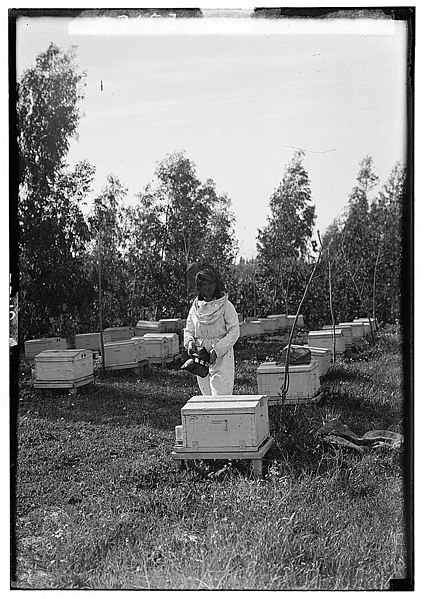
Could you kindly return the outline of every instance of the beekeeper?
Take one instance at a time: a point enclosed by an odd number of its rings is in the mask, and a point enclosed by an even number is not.
[[[228,294],[224,292],[221,278],[218,272],[213,266],[203,263],[195,271],[195,284],[197,295],[190,309],[184,331],[184,346],[190,355],[199,348],[204,347],[210,355],[209,372],[205,378],[197,376],[198,384],[202,395],[233,395],[234,377],[234,352],[233,347],[239,337],[239,320],[235,308],[228,298]]]

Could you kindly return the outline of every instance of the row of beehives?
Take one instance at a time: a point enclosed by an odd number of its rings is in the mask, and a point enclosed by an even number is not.
[[[106,328],[103,332],[103,338],[104,344],[126,341],[155,334],[175,334],[179,345],[179,337],[186,323],[185,319],[175,318],[173,319],[162,319],[158,321],[148,321],[144,320],[138,321],[135,327],[127,326]],[[244,321],[239,313],[240,327],[240,336],[258,335],[291,327],[296,316],[280,314],[261,319],[249,318]],[[25,358],[32,360],[43,350],[67,350],[66,340],[59,337],[28,340],[24,342]],[[100,333],[80,333],[75,335],[75,349],[88,349],[99,353],[101,349],[101,340]],[[299,315],[297,322],[298,326],[303,326],[303,315]],[[156,344],[152,343],[152,348]]]
[[[326,374],[331,364],[334,343],[337,356],[342,354],[345,350],[356,345],[364,337],[370,333],[370,324],[368,319],[356,319],[355,321],[342,323],[335,326],[334,334],[331,325],[325,325],[322,330],[308,332],[308,345],[302,346],[292,344],[292,347],[303,347],[309,349],[311,353],[311,363],[302,365],[289,365],[289,379],[284,403],[290,404],[295,403],[302,403],[314,399],[319,396],[321,389],[320,378]],[[258,392],[267,396],[270,404],[279,403],[281,400],[285,374],[285,365],[273,362],[264,362],[257,368],[257,378]],[[377,323],[374,319],[371,324],[376,331]]]
[[[101,357],[99,352],[94,353],[90,348],[65,349],[46,349],[34,355],[34,363],[33,380],[35,388],[75,388],[94,381],[95,363],[101,363]],[[149,363],[165,363],[174,360],[180,356],[178,335],[174,333],[153,333],[123,341],[108,342],[104,344],[104,360],[106,370],[115,370],[133,368],[138,368]],[[44,339],[43,342],[52,342],[52,345],[64,345],[65,340],[60,338]]]

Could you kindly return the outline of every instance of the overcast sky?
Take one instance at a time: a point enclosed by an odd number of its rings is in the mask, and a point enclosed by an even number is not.
[[[78,46],[78,63],[87,73],[85,97],[81,107],[85,115],[79,126],[79,141],[71,144],[70,163],[86,158],[97,168],[95,192],[99,192],[111,172],[129,189],[129,202],[152,178],[156,163],[171,152],[185,150],[196,165],[197,173],[202,180],[213,178],[219,191],[229,194],[236,218],[236,232],[242,256],[251,257],[255,251],[257,229],[265,225],[269,200],[297,146],[307,150],[304,163],[311,181],[312,198],[317,210],[316,229],[323,231],[342,210],[355,183],[360,161],[367,155],[372,155],[381,184],[385,182],[397,160],[404,160],[406,84],[406,31],[404,22],[340,21],[339,25],[325,21],[293,22],[285,27],[266,26],[260,31],[252,19],[229,19],[225,22],[209,20],[210,29],[206,31],[200,20],[190,19],[186,30],[178,20],[167,20],[167,34],[161,28],[164,19],[156,19],[150,29],[131,30],[121,21],[106,35],[99,30],[100,20],[81,20],[70,28],[68,18],[31,18],[18,20],[17,53],[18,77],[52,41],[65,50],[71,43]],[[251,29],[242,29],[249,20]]]

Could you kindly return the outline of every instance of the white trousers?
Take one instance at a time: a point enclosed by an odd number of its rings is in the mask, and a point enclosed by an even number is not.
[[[218,357],[214,365],[209,367],[209,374],[204,378],[197,376],[197,381],[202,395],[209,395],[213,396],[222,395],[233,395],[235,365],[234,364],[234,352],[232,347],[224,356]],[[205,347],[209,350],[208,345],[206,342]]]

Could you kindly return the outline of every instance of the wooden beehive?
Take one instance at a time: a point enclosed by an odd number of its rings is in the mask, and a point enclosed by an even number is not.
[[[331,353],[333,350],[333,330],[321,330],[319,331],[310,331],[308,334],[308,345],[315,347],[324,347],[330,349]],[[343,331],[335,331],[335,347],[336,355],[342,354],[345,350],[345,344],[343,336]]]
[[[94,370],[93,355],[90,350],[82,349],[71,349],[67,350],[46,350],[38,354],[35,358],[34,386],[36,389],[47,388],[75,388],[90,383],[94,381]]]
[[[362,322],[364,325],[365,330],[367,330],[369,335],[370,333],[371,335],[370,327],[370,323],[368,318],[356,318],[355,317],[354,322]],[[377,331],[377,319],[373,318],[371,318],[371,323],[373,330],[373,331]],[[366,329],[365,325],[366,323],[367,327]]]
[[[148,361],[160,361],[168,359],[169,344],[166,338],[162,336],[156,337],[144,336],[146,347],[146,353]]]
[[[101,342],[100,333],[82,333],[75,335],[75,347],[78,349],[89,349],[93,351],[100,351],[101,347]]]
[[[126,368],[138,366],[139,359],[138,358],[139,353],[138,344],[131,340],[126,340],[124,341],[108,342],[104,344],[105,358],[105,367],[111,369]]]
[[[34,360],[37,355],[46,350],[66,350],[66,338],[54,337],[52,338],[44,338],[25,341],[24,346],[24,352],[25,358],[30,360]]]
[[[275,319],[263,318],[258,319],[261,323],[262,328],[264,332],[272,332],[276,330],[276,321],[273,320]]]
[[[250,336],[261,335],[263,332],[261,321],[257,320],[255,321],[247,321],[243,324],[245,324],[245,328],[244,328],[246,336]]]
[[[246,323],[247,322],[240,322],[239,325],[239,338],[242,338],[247,336]]]
[[[113,342],[129,340],[134,336],[134,327],[111,327],[104,329],[103,334],[104,338],[104,342],[110,343]]]
[[[134,329],[134,336],[138,336],[143,337],[147,333],[157,333],[163,331],[163,325],[158,321],[147,321],[141,320],[137,322],[137,323]]]
[[[345,348],[352,347],[353,347],[354,343],[353,336],[353,330],[350,326],[344,325],[337,325],[336,327],[335,325],[335,330],[341,330],[343,334],[343,336],[345,343]],[[322,330],[332,330],[334,326],[330,325],[324,325]]]
[[[295,320],[296,319],[296,315],[287,315],[287,327],[290,328],[292,327]],[[304,316],[300,314],[299,314],[297,318],[296,326],[300,327],[304,327]]]
[[[358,340],[363,338],[364,334],[364,328],[362,323],[358,322],[339,322],[338,325],[339,327],[346,326],[350,326],[352,330],[352,336],[354,344],[357,340]]]
[[[269,424],[267,398],[262,395],[239,396],[229,395],[225,396],[196,396],[190,399],[181,410],[183,446],[180,450],[191,452],[199,451],[221,453],[236,451],[252,451],[257,450],[264,440],[269,437]]]
[[[148,333],[143,336],[143,339],[155,339],[159,340],[164,339],[166,342],[167,348],[167,352],[166,357],[173,357],[179,355],[179,336],[175,333]]]
[[[292,347],[296,348],[300,348],[307,349],[311,352],[311,359],[318,363],[319,373],[320,377],[327,373],[331,365],[332,354],[330,349],[326,348],[317,347],[313,347],[308,345],[298,345],[292,344]],[[286,345],[284,349],[288,349]]]
[[[134,336],[136,337],[132,337],[131,341],[132,341],[136,344],[138,361],[143,362],[147,360],[147,355],[145,341],[143,337],[138,337]]]
[[[286,394],[285,403],[297,403],[301,400],[309,400],[316,396],[320,390],[319,367],[317,361],[311,360],[310,365],[289,365],[289,386]],[[268,396],[269,400],[273,400],[268,403],[276,403],[280,402],[282,393],[281,388],[284,384],[285,370],[285,365],[278,366],[273,362],[264,362],[257,368],[257,378],[258,392]]]
[[[268,318],[275,319],[277,320],[278,324],[277,328],[280,329],[284,329],[288,328],[288,322],[287,315],[285,314],[275,314],[273,315],[268,315]]]
[[[174,318],[170,319],[161,319],[158,321],[162,329],[162,332],[169,333],[175,333],[180,334],[182,330],[186,324],[186,320],[179,318]]]

